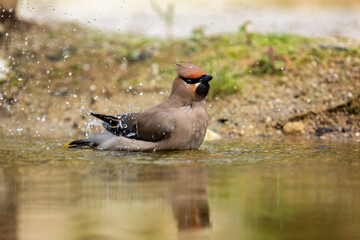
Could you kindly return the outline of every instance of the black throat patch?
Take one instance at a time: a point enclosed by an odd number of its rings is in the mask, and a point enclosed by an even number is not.
[[[196,89],[196,94],[200,96],[206,96],[208,93],[210,88],[210,84],[209,86],[208,82],[204,82],[200,84]]]

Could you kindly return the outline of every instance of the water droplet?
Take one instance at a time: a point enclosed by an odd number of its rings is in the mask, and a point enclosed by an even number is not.
[[[21,128],[17,128],[17,131],[20,136],[22,134],[20,133],[24,130]]]

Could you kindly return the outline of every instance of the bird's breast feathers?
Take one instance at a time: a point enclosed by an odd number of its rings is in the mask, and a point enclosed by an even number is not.
[[[208,123],[207,111],[205,105],[198,102],[194,102],[190,104],[182,107],[178,112],[179,116],[177,119],[175,126],[173,137],[177,139],[182,139],[178,143],[179,145],[184,144],[184,148],[191,149],[198,148],[201,144],[205,136]]]

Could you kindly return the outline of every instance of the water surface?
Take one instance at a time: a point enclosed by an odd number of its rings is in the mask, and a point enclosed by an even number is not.
[[[355,143],[332,143],[285,140],[281,141],[254,140],[204,143],[200,150],[167,152],[139,153],[104,152],[91,150],[71,150],[62,148],[63,141],[20,138],[2,138],[0,142],[0,239],[53,239],[240,239],[360,239],[360,146]]]

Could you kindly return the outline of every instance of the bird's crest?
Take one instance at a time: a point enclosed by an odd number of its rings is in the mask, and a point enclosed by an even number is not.
[[[175,64],[179,67],[177,67],[177,71],[178,75],[182,77],[195,79],[200,77],[201,76],[207,74],[197,66],[189,62],[186,62],[182,64]]]

